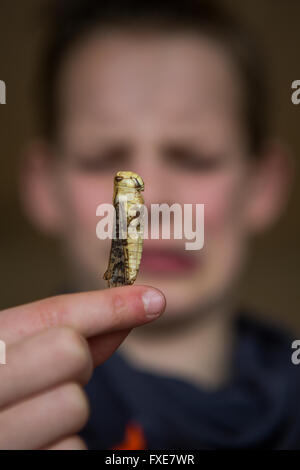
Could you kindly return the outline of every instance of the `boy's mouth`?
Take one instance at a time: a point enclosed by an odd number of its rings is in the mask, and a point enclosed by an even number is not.
[[[176,274],[190,271],[195,269],[196,265],[196,258],[186,253],[173,250],[145,248],[143,250],[141,265],[140,268],[140,273],[159,273],[168,274],[172,273]]]

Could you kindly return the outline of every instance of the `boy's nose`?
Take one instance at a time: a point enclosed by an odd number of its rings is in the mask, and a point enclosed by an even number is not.
[[[145,204],[148,205],[152,204],[171,203],[176,201],[176,188],[172,181],[171,173],[166,166],[161,164],[159,161],[143,162],[141,158],[137,163],[134,169],[143,179],[145,187],[144,194]]]

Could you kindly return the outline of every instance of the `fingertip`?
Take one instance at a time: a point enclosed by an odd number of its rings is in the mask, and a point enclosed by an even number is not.
[[[159,290],[151,288],[150,289],[148,288],[142,295],[142,299],[146,316],[146,318],[151,319],[152,319],[161,315],[165,307],[165,298],[164,296]]]

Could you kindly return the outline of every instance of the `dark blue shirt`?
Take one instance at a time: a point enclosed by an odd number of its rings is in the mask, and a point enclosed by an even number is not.
[[[90,449],[154,449],[158,450],[181,449],[197,450],[204,449],[300,449],[300,370],[291,361],[292,350],[291,348],[292,338],[280,329],[263,323],[242,314],[236,320],[237,343],[236,341],[231,379],[227,384],[214,391],[208,391],[181,378],[145,371],[133,365],[118,351],[96,370],[86,389],[91,405],[91,418],[81,434]]]

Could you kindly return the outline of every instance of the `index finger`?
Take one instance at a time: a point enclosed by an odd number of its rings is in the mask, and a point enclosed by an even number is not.
[[[161,314],[165,307],[165,297],[159,290],[146,286],[126,286],[109,289],[82,293],[60,295],[9,309],[0,312],[0,337],[7,345],[47,328],[55,326],[70,326],[87,338],[102,334],[131,328],[153,320]]]

